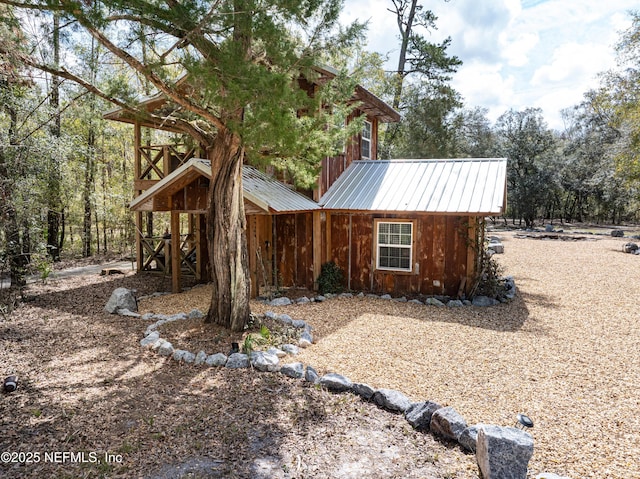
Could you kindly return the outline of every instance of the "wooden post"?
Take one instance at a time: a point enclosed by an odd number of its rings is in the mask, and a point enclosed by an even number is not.
[[[322,258],[322,252],[323,244],[321,215],[323,214],[319,211],[313,211],[313,265],[314,285],[314,289],[318,289],[317,280],[321,272]]]
[[[142,243],[143,239],[142,237],[143,219],[143,213],[136,210],[135,215],[135,221],[136,229],[135,233],[136,245],[136,264],[137,272],[141,272],[143,268],[143,255],[144,255]]]
[[[467,242],[466,280],[464,293],[467,295],[474,286],[477,273],[478,257],[481,251],[482,245],[478,245],[478,219],[474,216],[468,217]]]
[[[201,245],[203,240],[206,241],[201,226],[202,226],[201,219],[202,215],[197,213],[194,217],[194,239],[195,243],[196,263],[195,267],[196,271],[196,281],[202,281],[203,277],[203,271],[202,264],[203,258]]]
[[[328,210],[326,213],[326,261],[328,262],[333,261],[332,253],[331,236],[331,214]]]
[[[172,282],[172,292],[177,293],[181,292],[181,262],[180,239],[180,213],[177,211],[171,211],[171,260]]]

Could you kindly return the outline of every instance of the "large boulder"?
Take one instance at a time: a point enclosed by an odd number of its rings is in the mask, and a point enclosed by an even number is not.
[[[470,452],[475,453],[477,448],[477,438],[479,430],[484,426],[481,424],[475,424],[477,425],[470,426],[464,429],[458,440],[459,444],[466,450]]]
[[[528,463],[533,453],[533,438],[529,433],[513,427],[506,427],[491,425],[485,425],[479,429],[477,438],[476,459],[481,472],[484,479],[526,479]]]
[[[405,418],[413,428],[422,431],[428,431],[429,429],[433,413],[443,406],[431,401],[425,401],[423,402],[413,403],[405,410]]]
[[[432,416],[430,424],[430,429],[432,432],[450,440],[457,441],[462,433],[467,427],[467,425],[463,417],[452,407],[445,407],[435,411]]]
[[[127,310],[131,312],[137,312],[138,308],[137,302],[133,291],[126,288],[121,287],[114,290],[105,307],[105,311],[111,314],[117,314],[119,309]]]
[[[372,401],[379,406],[390,411],[403,413],[411,406],[411,401],[402,393],[396,390],[383,388],[378,390],[373,394]]]

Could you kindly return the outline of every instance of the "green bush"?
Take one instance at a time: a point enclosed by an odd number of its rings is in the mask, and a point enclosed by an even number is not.
[[[329,293],[335,294],[341,292],[343,288],[344,273],[342,269],[338,267],[335,263],[331,261],[322,265],[320,274],[317,280],[319,293],[322,295]]]

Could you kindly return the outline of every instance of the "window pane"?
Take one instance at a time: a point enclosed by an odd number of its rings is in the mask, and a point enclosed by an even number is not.
[[[410,269],[410,259],[408,258],[401,258],[400,261],[400,268],[406,269]]]

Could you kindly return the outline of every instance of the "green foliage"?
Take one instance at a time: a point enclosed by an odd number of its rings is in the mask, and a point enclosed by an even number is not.
[[[344,274],[343,270],[336,265],[333,261],[322,264],[321,271],[317,281],[319,294],[323,294],[332,293],[332,294],[339,293],[343,288]]]
[[[481,273],[479,278],[477,287],[473,296],[486,296],[492,298],[497,298],[504,290],[504,282],[503,278],[504,270],[502,266],[495,260],[493,256],[486,253],[482,255]]]

